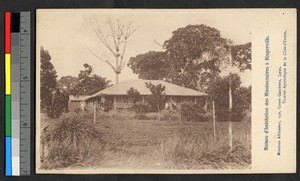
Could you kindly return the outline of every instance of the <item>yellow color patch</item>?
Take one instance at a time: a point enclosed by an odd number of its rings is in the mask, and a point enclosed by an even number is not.
[[[10,95],[11,93],[11,55],[9,54],[5,54],[5,93],[6,95]]]

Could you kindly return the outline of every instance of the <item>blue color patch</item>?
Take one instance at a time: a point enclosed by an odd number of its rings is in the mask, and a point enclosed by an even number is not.
[[[5,175],[8,176],[12,176],[12,157],[11,146],[12,148],[11,141],[11,137],[5,137],[6,142],[5,147]]]

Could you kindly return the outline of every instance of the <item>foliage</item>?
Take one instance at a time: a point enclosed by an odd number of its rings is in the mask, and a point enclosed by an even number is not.
[[[133,73],[138,74],[139,78],[141,79],[156,80],[165,78],[167,72],[166,71],[168,67],[167,60],[167,56],[165,52],[159,52],[151,51],[149,52],[144,54],[140,54],[135,57],[131,57],[127,65],[129,67],[133,70]]]
[[[238,102],[237,101],[237,106],[242,108],[242,110],[251,109],[251,86],[247,87],[240,87],[237,91],[237,96],[240,98]]]
[[[149,104],[146,102],[137,102],[132,106],[132,110],[133,109],[135,113],[146,113],[150,112],[151,108]]]
[[[90,121],[86,120],[81,116],[75,113],[71,113],[66,115],[54,126],[54,128],[51,132],[51,134],[49,140],[53,141],[57,141],[61,143],[67,143],[72,145],[76,147],[84,142],[89,142],[98,138],[100,138],[100,134],[95,128],[94,124]]]
[[[156,113],[144,114],[148,120],[139,120],[134,119],[135,113],[128,111],[112,111],[108,113],[103,113],[105,118],[101,119],[94,127],[101,133],[101,138],[95,139],[90,142],[81,141],[75,149],[72,144],[53,141],[46,143],[45,148],[45,156],[41,163],[42,169],[78,169],[90,167],[105,168],[135,168],[172,169],[238,169],[247,169],[251,164],[251,114],[245,117],[243,122],[233,122],[233,146],[231,152],[228,146],[228,123],[224,122],[217,122],[216,127],[216,139],[214,142],[212,137],[213,129],[211,122],[184,122],[169,120],[161,121],[157,121],[158,117]],[[93,117],[93,112],[88,112],[82,119],[89,122]],[[48,116],[44,122],[56,125],[57,119],[49,119]],[[164,110],[161,114],[173,114]],[[52,134],[51,128],[48,135]]]
[[[52,103],[48,110],[47,111],[47,115],[52,118],[58,118],[63,112],[67,112],[69,97],[67,93],[58,89],[56,89],[53,93]]]
[[[238,74],[230,74],[230,75],[223,78],[219,77],[216,78],[214,82],[212,82],[209,88],[208,93],[210,97],[214,100],[215,100],[215,104],[217,120],[220,121],[229,121],[227,120],[236,121],[241,121],[243,118],[245,109],[248,108],[251,100],[251,91],[247,90],[244,89],[246,88],[241,87],[241,82],[240,78]],[[231,79],[232,101],[233,105],[231,113],[227,110],[229,110],[229,79]],[[246,98],[247,101],[243,100]]]
[[[78,75],[78,80],[76,85],[71,88],[70,93],[74,95],[91,95],[96,93],[108,87],[110,82],[109,80],[106,80],[106,78],[102,78],[102,77],[95,74],[93,74],[93,70],[92,68],[89,64],[85,64],[83,65],[85,69],[80,71],[80,72]]]
[[[70,94],[71,94],[70,90],[74,90],[74,86],[78,83],[79,79],[77,77],[71,76],[63,76],[58,80],[58,84],[59,88],[69,93]]]
[[[251,164],[251,137],[244,133],[236,136],[238,137],[233,142],[233,147],[230,152],[226,142],[219,140],[215,142],[208,136],[199,137],[181,138],[177,135],[169,138],[162,142],[158,153],[165,160],[172,160],[172,164],[177,168],[192,169],[222,169],[235,167],[236,168],[245,168]]]
[[[180,114],[173,113],[166,110],[162,110],[164,111],[161,111],[161,115],[159,118],[158,115],[155,113],[146,113],[140,112],[135,114],[134,119],[143,120],[152,120],[169,121],[179,121],[180,119]]]
[[[101,158],[103,151],[103,143],[98,139],[99,140],[94,140],[88,143],[82,144],[80,144],[75,148],[72,144],[68,143],[62,143],[57,141],[53,141],[49,142],[48,141],[49,151],[45,158],[44,157],[42,161],[43,163],[42,168],[47,169],[71,168],[78,167],[83,167],[88,165],[84,164],[90,159],[97,157]]]
[[[140,101],[141,98],[140,93],[140,92],[132,87],[127,91],[127,95],[128,99],[129,100],[134,104],[139,101]]]
[[[49,153],[45,159],[43,160],[44,162],[44,166],[42,166],[46,169],[65,168],[80,162],[84,160],[80,159],[82,156],[83,158],[83,154],[79,153],[81,152],[81,149],[75,148],[71,145],[66,144],[62,144],[59,142],[55,141],[55,142],[50,143],[53,144],[49,151]]]
[[[163,44],[166,50],[170,57],[169,58],[170,72],[169,76],[174,83],[188,87],[193,88],[197,88],[198,83],[201,71],[205,70],[206,74],[215,74],[220,72],[219,62],[223,59],[222,54],[226,40],[220,36],[220,31],[214,28],[202,24],[200,25],[189,25],[183,28],[179,28],[172,33],[172,37]]]
[[[166,104],[165,90],[165,86],[161,85],[163,84],[154,85],[150,82],[146,82],[146,87],[151,91],[151,95],[146,97],[146,102],[150,105],[151,109],[156,109],[158,113],[159,113],[162,108],[164,108],[165,102]]]
[[[209,120],[205,115],[205,111],[203,107],[204,106],[198,103],[187,101],[180,104],[181,108],[181,115],[183,119],[183,120],[195,122],[204,122]]]
[[[150,117],[143,113],[137,113],[136,115],[135,113],[134,119],[143,120],[151,120],[148,118]]]
[[[161,116],[160,120],[169,121],[179,121],[181,116],[179,113],[170,112],[169,110],[164,110],[161,112]]]
[[[172,33],[172,37],[164,42],[165,52],[150,52],[138,55],[130,59],[128,65],[140,78],[147,79],[162,79],[182,86],[200,90],[206,90],[213,79],[218,76],[226,64],[228,64],[229,46],[230,40],[221,37],[220,31],[212,27],[201,24],[202,25],[187,25],[189,26],[179,28]],[[236,66],[242,71],[249,69],[251,70],[251,43],[247,43],[245,44],[231,46],[231,50],[233,63]]]
[[[64,115],[61,119],[57,120],[56,121],[52,120],[50,125],[47,130],[47,132],[45,128],[43,133],[44,139],[43,145],[48,148],[48,152],[46,152],[42,158],[43,163],[42,167],[46,169],[53,169],[71,167],[75,166],[77,164],[83,164],[87,159],[95,156],[101,154],[102,146],[103,141],[102,140],[101,134],[95,126],[90,120],[86,120],[85,117],[75,113],[69,113]]]
[[[51,57],[48,51],[41,47],[40,53],[41,69],[40,75],[41,77],[40,83],[41,101],[41,111],[45,113],[50,117],[59,117],[64,110],[65,110],[67,101],[68,101],[68,96],[58,88],[57,81],[57,74],[55,69],[52,63],[51,62]]]
[[[40,52],[41,69],[40,73],[41,81],[40,85],[41,99],[41,109],[43,112],[47,112],[47,110],[49,110],[52,105],[52,92],[56,89],[57,83],[57,79],[56,81],[57,75],[56,71],[51,61],[51,57],[48,51],[41,47]]]
[[[113,101],[110,99],[106,99],[102,102],[100,102],[100,106],[102,107],[104,112],[108,112],[112,110],[114,105],[113,106]]]
[[[252,48],[251,43],[247,43],[245,44],[233,46],[231,50],[233,59],[233,64],[237,66],[240,70],[240,71],[244,71],[248,69],[251,70],[251,54]]]

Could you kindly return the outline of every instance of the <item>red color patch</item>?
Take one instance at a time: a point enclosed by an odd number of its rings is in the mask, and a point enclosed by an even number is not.
[[[11,12],[5,12],[5,53],[7,54],[11,53]]]

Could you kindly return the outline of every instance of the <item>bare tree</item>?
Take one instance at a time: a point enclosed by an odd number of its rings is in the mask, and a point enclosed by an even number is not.
[[[114,60],[110,60],[109,56],[103,57],[98,55],[97,53],[93,52],[89,49],[90,53],[94,55],[95,57],[109,65],[115,73],[116,75],[116,83],[118,83],[118,77],[125,65],[125,62],[124,57],[127,46],[127,44],[128,40],[131,36],[136,30],[137,29],[132,26],[132,22],[128,23],[127,25],[123,24],[118,20],[116,20],[116,23],[113,23],[109,17],[108,22],[108,28],[109,33],[105,34],[104,30],[103,32],[103,27],[100,27],[98,20],[92,21],[92,19],[90,19],[90,21],[91,25],[101,44],[105,45],[104,46],[108,51],[108,52],[114,56]]]

